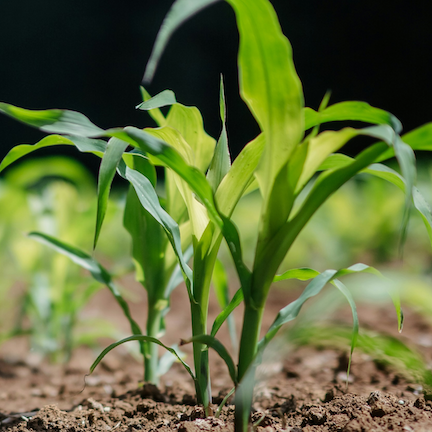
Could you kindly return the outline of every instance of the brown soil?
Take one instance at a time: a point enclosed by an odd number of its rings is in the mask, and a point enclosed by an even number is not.
[[[142,367],[122,346],[110,353],[92,375],[84,378],[96,354],[86,349],[78,350],[67,368],[34,361],[33,356],[26,355],[26,341],[10,341],[2,346],[0,364],[0,418],[2,430],[19,431],[58,431],[79,432],[83,430],[105,431],[177,431],[184,432],[233,430],[233,406],[228,404],[219,417],[204,418],[202,409],[195,404],[193,382],[178,363],[164,376],[159,388],[149,384],[139,384],[142,374]],[[432,403],[424,398],[420,386],[398,372],[357,351],[354,355],[348,390],[346,386],[346,355],[348,348],[344,350],[304,347],[272,356],[260,369],[253,411],[253,421],[260,424],[254,428],[259,432],[284,431],[298,432],[327,431],[432,431]],[[180,290],[176,291],[172,309],[167,324],[167,329],[175,329],[175,334],[167,334],[164,341],[171,343],[190,334],[187,299]],[[360,307],[361,325],[395,334],[395,320],[390,307],[373,309]],[[231,387],[225,365],[212,354],[214,409]],[[431,327],[411,311],[406,311],[405,339],[415,343],[419,335],[430,334]],[[99,310],[108,315],[117,310],[105,293],[101,293],[85,313],[92,314]],[[265,323],[271,322],[277,310],[288,301],[286,293],[274,292]],[[432,358],[431,349],[423,346],[422,350],[427,359]],[[127,335],[127,327],[120,316],[119,323]],[[136,313],[143,305],[139,301],[133,308]],[[226,340],[226,333],[222,333],[221,338]],[[190,354],[187,361],[192,363]]]

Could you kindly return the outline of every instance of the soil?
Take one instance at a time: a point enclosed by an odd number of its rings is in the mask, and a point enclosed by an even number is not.
[[[14,340],[4,344],[0,352],[0,412],[1,430],[14,432],[41,431],[156,431],[165,432],[233,431],[233,405],[227,403],[219,416],[204,417],[202,408],[195,403],[193,382],[178,363],[162,378],[159,387],[141,382],[142,366],[124,347],[120,347],[109,354],[92,375],[85,377],[96,353],[83,347],[77,350],[68,366],[50,365],[28,354],[26,340]],[[363,431],[432,431],[432,402],[425,399],[421,386],[401,373],[355,350],[350,375],[346,375],[347,353],[349,347],[341,349],[301,347],[270,356],[272,361],[266,361],[259,370],[252,416],[256,432],[287,431],[295,432],[332,431],[358,432]],[[175,291],[171,313],[168,313],[166,343],[173,343],[190,334],[188,303],[183,290]],[[431,326],[412,311],[405,310],[404,340],[418,347],[429,362],[432,358],[431,344],[418,343],[430,334]],[[396,335],[394,313],[389,306],[369,307],[359,309],[362,326]],[[231,387],[226,367],[216,355],[211,355],[214,411]],[[84,312],[89,315],[115,316],[127,336],[127,326],[106,291],[101,293]],[[278,309],[289,300],[287,294],[276,290],[271,296],[264,326],[270,323]],[[136,315],[143,308],[144,294],[138,292],[138,302],[131,307]],[[229,344],[226,331],[221,334],[221,339]],[[212,306],[210,316],[217,313],[217,307]],[[189,349],[187,362],[192,363]]]

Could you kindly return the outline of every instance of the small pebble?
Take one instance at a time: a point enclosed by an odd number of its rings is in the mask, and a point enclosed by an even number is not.
[[[405,403],[405,401],[401,399],[402,400],[400,400],[397,402],[401,405],[404,405]]]

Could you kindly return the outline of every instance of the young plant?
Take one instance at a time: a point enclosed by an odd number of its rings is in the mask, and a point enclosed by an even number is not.
[[[84,343],[95,346],[97,337],[115,335],[114,328],[106,321],[103,326],[96,321],[78,320],[79,313],[92,296],[99,288],[98,284],[89,282],[66,258],[47,252],[45,248],[22,236],[22,231],[39,229],[82,245],[88,241],[87,231],[92,228],[95,191],[94,182],[90,174],[78,162],[60,157],[52,157],[43,159],[27,161],[8,172],[1,184],[0,197],[1,208],[9,210],[3,212],[0,219],[2,265],[4,269],[2,282],[5,286],[5,291],[2,296],[2,304],[15,297],[9,306],[15,313],[1,329],[9,331],[2,338],[28,334],[32,351],[57,363],[67,362],[70,358],[73,348]],[[23,292],[16,296],[17,284],[25,286]],[[110,241],[117,241],[115,235],[111,230]],[[116,214],[111,207],[109,220]]]
[[[194,344],[195,373],[183,363],[195,381],[198,399],[208,412],[211,399],[209,379],[208,347],[215,349],[225,362],[236,388],[235,403],[235,426],[237,431],[247,431],[252,400],[255,369],[264,349],[283,325],[297,316],[306,300],[318,294],[328,282],[334,284],[346,297],[353,311],[354,327],[353,346],[358,328],[355,305],[349,292],[338,278],[355,272],[379,272],[361,263],[342,270],[327,270],[321,273],[311,269],[292,269],[277,277],[278,268],[300,232],[321,205],[340,187],[359,172],[366,172],[392,182],[406,192],[406,203],[402,226],[405,231],[412,200],[424,219],[430,235],[432,231],[432,218],[421,197],[414,187],[416,170],[413,149],[430,149],[432,145],[432,124],[427,125],[401,137],[401,123],[391,114],[362,102],[344,102],[329,106],[326,98],[318,111],[303,107],[303,94],[300,80],[295,71],[290,44],[282,33],[274,10],[268,0],[227,0],[235,12],[240,35],[239,62],[240,93],[261,128],[261,134],[248,143],[230,167],[225,127],[214,150],[201,139],[193,126],[195,113],[187,115],[169,92],[164,92],[144,102],[141,108],[151,110],[158,120],[160,128],[142,130],[132,127],[101,130],[80,113],[59,110],[30,111],[4,104],[0,108],[4,113],[48,132],[68,135],[51,135],[32,147],[18,146],[7,155],[0,169],[33,150],[47,145],[60,144],[76,145],[81,151],[103,153],[99,182],[99,212],[97,234],[103,219],[103,207],[115,170],[131,183],[142,206],[163,228],[180,266],[190,298],[193,336],[187,341]],[[207,313],[210,282],[222,238],[227,242],[242,287],[213,323],[211,333],[207,334]],[[148,172],[134,163],[140,158],[166,167],[168,187],[175,184],[187,210],[193,251],[193,270],[187,265],[178,222],[169,214],[174,208],[161,206]],[[233,210],[243,195],[258,188],[262,202],[252,269],[244,263],[238,231],[232,220]],[[300,297],[280,311],[270,328],[261,339],[261,321],[272,281],[289,278],[311,280]],[[169,12],[158,36],[145,76],[148,82],[171,34],[188,18],[218,0],[177,0]],[[244,313],[237,367],[225,347],[216,338],[218,329],[243,300]],[[336,153],[351,139],[361,134],[380,140],[352,158]],[[361,121],[373,125],[362,129],[347,128],[319,133],[319,124],[345,120]],[[111,349],[126,341],[135,340],[164,345],[154,337],[136,334],[106,348],[92,366],[91,371]],[[398,159],[402,175],[379,163],[394,156]],[[400,330],[402,326],[402,315],[398,296],[392,292]],[[173,105],[166,119],[157,109],[167,105]],[[221,116],[224,124],[224,103],[221,97]],[[300,193],[311,184],[307,197]],[[108,137],[110,141],[94,140],[95,137]],[[135,149],[126,151],[129,144]]]

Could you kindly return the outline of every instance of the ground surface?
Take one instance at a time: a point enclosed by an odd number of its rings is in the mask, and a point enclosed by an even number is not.
[[[123,349],[112,352],[90,377],[84,378],[95,356],[93,352],[83,349],[76,352],[69,366],[63,367],[36,362],[33,357],[26,354],[24,341],[11,341],[2,346],[0,360],[0,418],[2,430],[19,431],[58,431],[79,432],[83,430],[104,431],[177,431],[184,432],[233,430],[233,406],[227,405],[218,418],[212,417],[204,419],[202,409],[195,405],[193,383],[178,363],[163,378],[159,388],[146,384],[137,386],[142,374],[142,366]],[[425,400],[418,384],[360,352],[355,352],[348,390],[346,386],[346,355],[348,348],[344,350],[305,347],[274,356],[261,367],[254,405],[253,421],[260,421],[257,432],[286,431],[296,432],[329,431],[359,432],[364,431],[432,431],[432,403]],[[168,331],[165,342],[172,343],[189,334],[187,299],[179,292],[175,296],[167,327],[175,329],[175,333]],[[429,338],[431,327],[412,312],[406,310],[405,339],[420,346],[427,359],[431,357],[430,344],[423,342]],[[394,333],[395,320],[390,307],[373,309],[369,307],[359,311],[363,326]],[[213,354],[213,388],[214,402],[218,403],[231,388],[226,368]],[[117,309],[103,294],[91,305],[88,314],[97,313],[98,309],[108,314]],[[272,321],[275,313],[286,301],[286,294],[276,293],[270,302],[266,324]],[[132,308],[138,314],[143,305],[139,303]],[[190,355],[186,361],[192,364]]]

